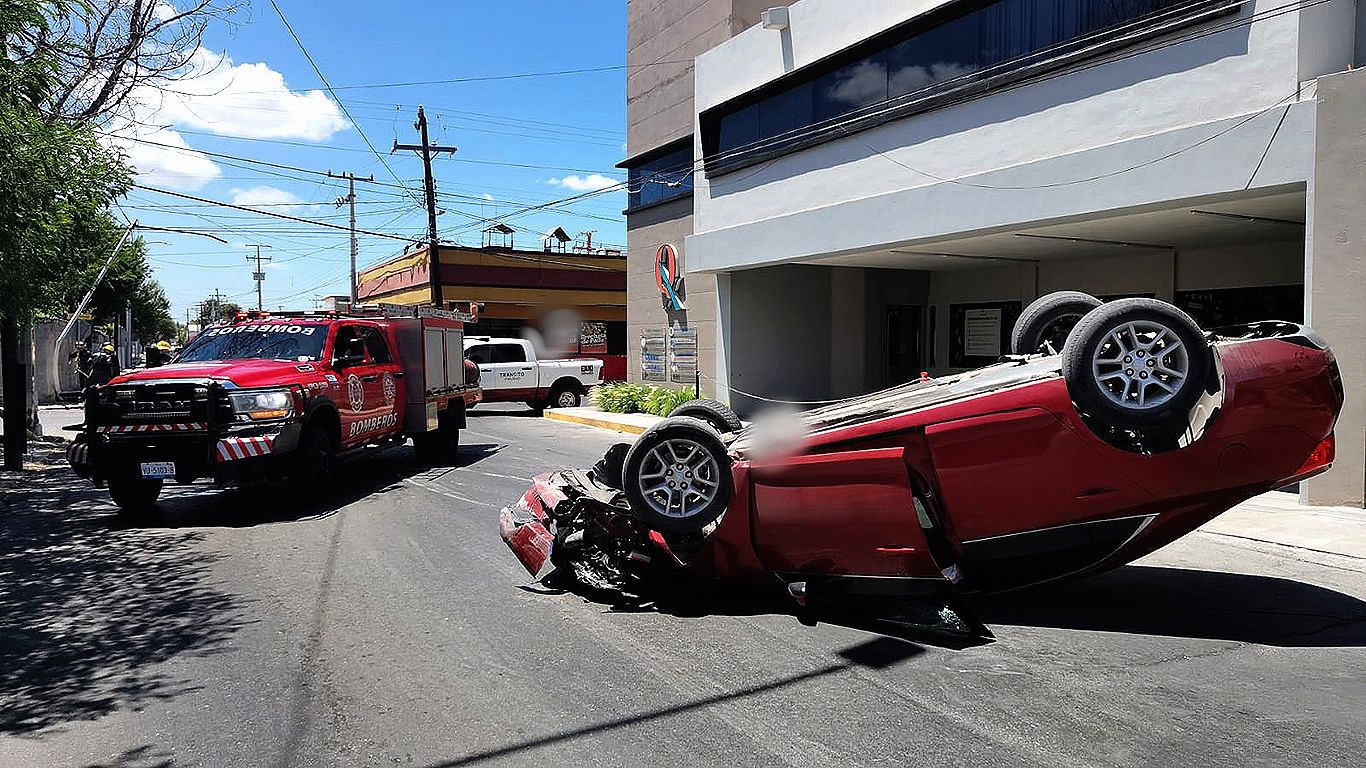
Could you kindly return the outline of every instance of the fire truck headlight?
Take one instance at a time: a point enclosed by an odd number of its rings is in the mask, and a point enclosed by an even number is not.
[[[292,414],[293,394],[286,389],[249,392],[229,393],[234,410],[241,420],[266,420],[286,417]]]

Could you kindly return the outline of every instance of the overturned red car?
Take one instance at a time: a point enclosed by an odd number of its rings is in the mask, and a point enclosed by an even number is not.
[[[790,416],[782,427],[760,422],[745,428],[723,405],[695,400],[627,445],[615,446],[594,468],[542,474],[520,501],[502,512],[502,536],[533,577],[549,561],[589,588],[618,588],[663,574],[729,584],[785,588],[798,605],[835,605],[893,615],[920,596],[1002,591],[1112,569],[1158,549],[1248,498],[1324,472],[1333,462],[1333,429],[1345,392],[1329,345],[1308,327],[1274,320],[1204,332],[1180,309],[1153,299],[1122,299],[1104,304],[1084,294],[1069,292],[1042,297],[1022,313],[1009,355],[994,365],[957,375],[921,380]]]

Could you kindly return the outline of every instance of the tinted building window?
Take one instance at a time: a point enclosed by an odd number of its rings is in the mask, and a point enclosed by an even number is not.
[[[628,209],[646,206],[691,194],[693,187],[693,142],[691,136],[667,147],[665,152],[628,168]]]
[[[830,139],[1033,75],[1067,62],[1070,55],[1091,55],[1135,40],[1135,33],[1155,34],[1171,21],[1190,23],[1216,13],[1231,12],[1237,7],[1233,0],[997,0],[985,4],[968,2],[934,12],[830,62],[813,66],[810,72],[709,110],[702,115],[703,143],[709,170],[724,172],[794,148]]]

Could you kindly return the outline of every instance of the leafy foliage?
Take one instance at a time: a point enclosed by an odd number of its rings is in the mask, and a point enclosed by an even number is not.
[[[598,408],[606,412],[625,413],[646,413],[663,417],[682,404],[694,399],[692,390],[624,383],[605,385],[595,388],[593,398]]]
[[[694,394],[692,390],[684,390],[661,387],[655,387],[651,392],[646,401],[644,410],[648,413],[663,417],[667,415],[680,405],[694,399]]]
[[[0,145],[7,148],[0,156],[0,283],[6,287],[0,299],[0,313],[28,323],[36,313],[61,313],[75,276],[86,272],[92,261],[101,260],[99,253],[109,231],[117,228],[107,209],[111,202],[126,191],[132,172],[118,153],[99,145],[89,127],[58,122],[49,125],[36,111],[18,101],[0,96]]]

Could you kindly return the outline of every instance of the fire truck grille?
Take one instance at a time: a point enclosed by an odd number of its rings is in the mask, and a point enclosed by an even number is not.
[[[116,385],[101,391],[98,404],[98,424],[152,424],[189,421],[202,422],[207,420],[209,407],[209,393],[207,385],[192,383],[174,383]]]

